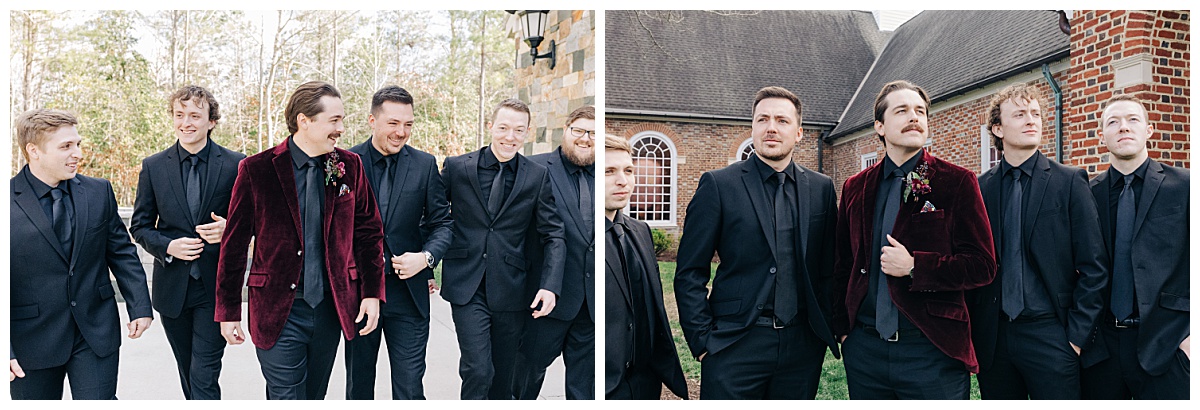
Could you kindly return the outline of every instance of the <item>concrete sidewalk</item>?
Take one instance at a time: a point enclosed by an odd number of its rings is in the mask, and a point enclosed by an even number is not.
[[[122,399],[183,399],[175,361],[155,312],[155,324],[137,340],[123,339],[120,354],[120,368],[118,382],[118,397]],[[430,337],[427,353],[427,369],[424,379],[425,396],[432,400],[458,400],[461,381],[458,374],[459,350],[450,311],[450,306],[439,294],[431,295]],[[220,381],[223,399],[265,399],[265,384],[252,343],[248,340],[243,345],[226,347]],[[564,399],[564,367],[561,355],[548,370],[540,399]],[[345,399],[345,373],[343,348],[339,347],[326,399],[341,400]],[[377,372],[376,399],[390,399],[390,372],[385,345],[381,346]],[[122,329],[127,321],[124,306],[121,302]],[[247,310],[243,304],[243,317]],[[248,326],[243,318],[243,328]],[[69,398],[69,387],[65,394]]]

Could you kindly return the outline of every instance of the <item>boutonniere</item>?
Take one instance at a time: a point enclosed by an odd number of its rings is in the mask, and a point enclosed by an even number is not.
[[[338,197],[340,197],[350,193],[351,191],[346,184],[342,184],[340,188],[339,189]]]
[[[325,180],[327,185],[336,186],[337,178],[343,177],[345,173],[345,166],[344,162],[339,161],[339,157],[336,151],[328,154],[325,164]],[[342,189],[346,189],[344,185]]]
[[[914,201],[919,201],[921,195],[928,195],[931,191],[930,181],[928,177],[929,168],[927,163],[923,163],[906,176],[905,181],[903,195],[903,199],[906,203],[911,195]]]

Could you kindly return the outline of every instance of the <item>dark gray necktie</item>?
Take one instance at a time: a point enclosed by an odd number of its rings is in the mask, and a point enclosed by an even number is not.
[[[592,195],[592,191],[589,187],[588,182],[588,173],[582,169],[577,171],[577,180],[579,192],[579,209],[585,225],[590,233],[594,222],[594,216]]]
[[[197,222],[200,220],[199,216],[199,212],[201,197],[201,186],[198,168],[199,158],[194,154],[188,156],[187,160],[190,162],[190,169],[186,177],[186,195],[189,209]]]
[[[323,280],[322,276],[324,272],[323,253],[321,248],[323,235],[322,227],[321,197],[320,192],[323,188],[322,171],[314,158],[309,164],[306,186],[305,208],[303,218],[304,242],[304,281],[303,298],[310,306],[315,308],[321,301],[323,296]]]
[[[897,332],[899,327],[898,318],[898,312],[890,296],[887,277],[880,267],[876,291],[876,327],[881,338],[887,339]],[[893,228],[898,214],[901,200],[901,191],[903,179],[903,171],[898,168],[892,172],[888,183],[890,184],[881,222],[880,241],[876,246],[891,246],[887,239]]]
[[[774,313],[783,325],[790,323],[797,313],[797,288],[795,278],[795,268],[791,263],[794,259],[790,258],[794,253],[794,219],[786,188],[786,174],[778,171],[775,175],[778,183],[774,200],[774,217],[776,228],[776,240],[777,248],[776,263]]]
[[[186,193],[189,210],[198,223],[201,219],[200,205],[201,199],[201,185],[199,176],[198,165],[200,159],[194,154],[188,156],[187,160],[190,162],[190,169],[186,177]],[[199,279],[201,275],[199,265],[196,261],[191,261],[194,263],[190,263],[189,274],[192,278]]]
[[[52,197],[52,221],[55,232],[59,239],[60,244],[68,261],[71,259],[72,248],[73,244],[73,216],[68,208],[69,197],[65,195],[65,193],[61,185],[66,183],[65,181],[60,183],[59,187],[52,188],[50,192]]]
[[[1124,185],[1118,200],[1114,247],[1114,256],[1113,279],[1110,308],[1117,320],[1123,320],[1127,318],[1133,313],[1134,295],[1134,280],[1131,253],[1131,245],[1133,238],[1133,228],[1136,211],[1134,193],[1131,186],[1135,175],[1124,175]]]
[[[1012,168],[1010,172],[1012,176],[1012,182],[1010,192],[1003,215],[1001,271],[1002,291],[1002,308],[1005,314],[1011,319],[1017,318],[1024,309],[1023,288],[1023,256],[1022,217],[1023,189],[1020,176],[1023,172],[1017,168]]]
[[[379,189],[379,207],[381,220],[386,222],[386,218],[389,214],[392,183],[395,161],[395,155],[384,158],[385,164],[382,177],[380,178]]]
[[[614,228],[621,247],[626,270],[627,280],[630,287],[633,310],[636,325],[634,333],[635,341],[635,351],[637,346],[644,348],[651,346],[652,342],[650,335],[651,322],[652,318],[648,313],[646,306],[653,306],[647,298],[646,283],[646,275],[648,271],[642,261],[633,242],[632,233],[625,224],[617,224]]]
[[[497,217],[502,204],[503,194],[504,180],[503,176],[506,168],[504,163],[498,163],[499,169],[492,182],[490,189],[488,203],[487,205],[489,213],[493,219]]]

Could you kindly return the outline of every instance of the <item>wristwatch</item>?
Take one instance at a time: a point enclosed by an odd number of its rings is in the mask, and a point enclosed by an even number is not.
[[[423,251],[421,252],[425,255],[426,261],[428,268],[433,269],[435,265],[435,260],[432,254],[428,251]]]

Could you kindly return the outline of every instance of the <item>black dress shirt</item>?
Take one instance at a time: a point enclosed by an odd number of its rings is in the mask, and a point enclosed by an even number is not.
[[[515,181],[518,163],[516,156],[505,163],[500,163],[491,150],[491,146],[483,149],[478,162],[478,175],[483,201],[486,204],[490,198],[492,182],[498,172],[501,165],[506,167],[503,176],[504,191],[501,203],[503,204],[507,194],[512,191]]]
[[[1018,318],[1031,319],[1052,318],[1056,317],[1055,308],[1055,301],[1051,298],[1041,275],[1025,256],[1022,260],[1022,287],[1024,303],[1024,309]],[[1013,194],[1013,184],[1010,172],[1021,172],[1022,201],[1021,205],[1021,220],[1023,224],[1028,222],[1032,216],[1027,212],[1029,201],[1035,199],[1030,196],[1030,188],[1035,178],[1041,178],[1034,173],[1047,171],[1037,169],[1035,165],[1043,155],[1039,150],[1017,167],[1011,166],[1005,159],[1000,162],[1001,169],[1003,198],[1011,198]],[[1022,242],[1025,247],[1038,246],[1037,242],[1040,238],[1032,237]],[[1003,215],[997,215],[1001,220],[1001,224],[1007,223],[1003,219]],[[1001,275],[997,274],[997,280],[1002,280]]]
[[[884,156],[880,178],[878,184],[873,223],[873,246],[871,263],[869,273],[869,284],[866,295],[856,316],[857,320],[867,326],[875,326],[876,303],[878,283],[881,270],[881,248],[880,244],[883,236],[883,228],[882,223],[885,204],[890,190],[895,181],[889,178],[895,169],[899,168],[904,176],[908,176],[916,168],[918,160],[924,155],[923,149],[899,167],[888,156]],[[902,314],[898,314],[899,329],[911,329],[916,327]],[[903,202],[903,196],[899,199]]]
[[[779,184],[776,175],[776,171],[755,155],[748,160],[754,163],[766,192],[770,209],[766,210],[769,215],[775,215],[774,206]],[[781,266],[793,266],[792,274],[796,282],[800,278],[794,268],[804,265],[797,259],[793,248],[793,252],[784,252],[776,257],[776,263]],[[790,164],[782,172],[786,175],[784,189],[788,192],[796,192],[796,175],[795,167]],[[775,283],[772,283],[771,289],[768,293],[768,298],[763,308],[764,316],[773,311],[775,299]],[[802,317],[804,313],[805,301],[803,292],[796,292],[797,317]],[[798,221],[796,201],[789,202],[792,221]],[[796,246],[801,246],[797,243],[792,244]]]
[[[303,220],[307,206],[307,189],[317,189],[322,210],[320,214],[324,215],[325,190],[322,183],[312,187],[308,180],[308,167],[313,166],[318,167],[318,172],[324,175],[324,164],[320,161],[320,157],[310,157],[295,144],[292,136],[288,140],[288,148],[294,167],[294,179],[298,196],[299,214],[301,218],[301,225],[304,225]],[[313,243],[309,241],[319,241],[316,243],[323,243],[323,232],[317,231],[303,231],[305,244]],[[297,293],[301,295],[304,275],[300,275],[301,286],[296,287]],[[328,279],[324,271],[319,274],[328,283]],[[330,293],[331,289],[326,282],[325,293]]]
[[[47,218],[53,227],[54,222],[53,217],[53,200],[51,192],[52,188],[39,179],[30,171],[26,173],[26,177],[29,184],[33,189],[36,196]],[[73,214],[73,204],[70,197],[70,184],[65,181],[60,181],[58,186],[64,193],[69,214]]]
[[[653,346],[650,328],[654,328],[650,313],[655,302],[650,292],[647,276],[647,269],[637,257],[636,253],[630,254],[626,251],[637,248],[632,239],[632,232],[625,222],[626,217],[619,211],[615,216],[613,221],[606,220],[606,246],[613,246],[620,250],[621,266],[630,290],[633,309],[634,333],[634,344],[631,365],[647,365],[652,359]]]
[[[563,164],[566,171],[572,181],[576,180],[580,172],[584,172],[589,191],[588,197],[593,197],[594,189],[594,164],[590,166],[584,167],[579,166],[570,161],[560,148],[560,159]],[[569,183],[563,185],[567,195],[566,199],[555,199],[561,201],[579,197],[578,184]]]
[[[1103,233],[1109,236],[1110,242],[1115,239],[1117,212],[1118,203],[1120,194],[1124,187],[1124,174],[1112,167],[1107,170],[1110,186],[1108,202],[1107,206],[1109,215],[1109,220],[1115,222],[1110,224],[1110,231]],[[1133,173],[1134,177],[1131,188],[1134,195],[1134,199],[1135,209],[1140,202],[1140,198],[1148,166],[1150,160],[1148,157]],[[1111,263],[1113,255],[1108,255]]]
[[[207,168],[212,144],[211,140],[208,140],[203,148],[195,154],[191,154],[179,144],[176,145],[177,153],[180,162],[181,180],[186,188],[191,168],[189,157],[194,155],[198,158],[197,167],[197,172],[200,177],[200,186],[203,190]]]

